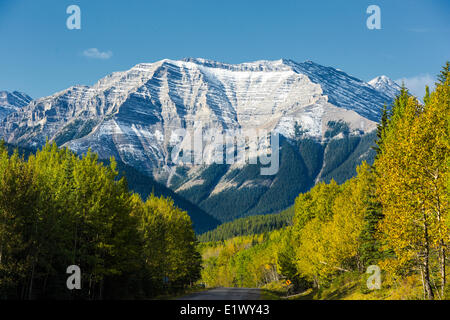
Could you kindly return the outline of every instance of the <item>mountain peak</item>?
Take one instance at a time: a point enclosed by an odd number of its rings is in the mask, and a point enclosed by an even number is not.
[[[145,171],[167,164],[167,152],[172,136],[173,128],[192,129],[196,122],[218,130],[240,128],[263,128],[267,130],[274,130],[287,137],[294,136],[296,125],[301,125],[308,135],[322,140],[329,121],[345,120],[354,132],[369,132],[379,118],[383,104],[392,102],[387,81],[384,86],[376,89],[367,83],[334,68],[322,66],[311,61],[298,63],[288,59],[262,60],[233,64],[200,58],[186,58],[182,60],[165,59],[151,63],[140,63],[126,71],[114,72],[100,80],[92,86],[75,86],[48,97],[32,101],[23,111],[11,113],[0,125],[0,134],[9,142],[38,147],[44,143],[46,136],[60,144],[68,144],[73,150],[81,152],[90,147],[106,158],[112,155],[126,163],[134,162]]]
[[[180,61],[184,62],[193,63],[199,66],[211,68],[224,69],[224,70],[237,71],[283,71],[290,70],[289,66],[284,62],[288,61],[284,59],[274,60],[259,60],[234,64],[228,63],[218,62],[218,61],[201,58],[185,58]]]
[[[390,97],[393,98],[398,94],[401,88],[400,86],[388,77],[384,75],[381,75],[376,77],[368,82],[368,84],[376,90],[384,93]]]
[[[257,60],[248,62],[234,63],[226,63],[215,60],[198,57],[186,57],[180,60],[164,59],[151,63],[139,63],[129,70],[149,71],[153,70],[157,67],[168,65],[179,67],[188,67],[194,65],[214,69],[222,69],[232,71],[251,71],[249,72],[264,71],[268,72],[275,71],[293,71],[293,67],[300,65],[308,66],[312,68],[320,68],[341,71],[330,67],[326,67],[309,60],[299,63],[291,59],[283,58],[276,60]],[[112,73],[109,77],[118,73]]]
[[[381,75],[379,76],[378,76],[367,82],[372,85],[376,85],[378,83],[386,83],[394,85],[396,83],[390,79],[390,78],[385,75]]]

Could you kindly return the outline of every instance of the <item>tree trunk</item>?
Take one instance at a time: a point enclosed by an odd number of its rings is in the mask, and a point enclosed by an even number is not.
[[[91,273],[89,277],[88,294],[88,298],[89,300],[93,300],[92,294],[93,290],[92,285],[93,287],[92,279],[92,275]]]
[[[35,270],[35,264],[33,261],[33,264],[32,269],[30,282],[28,294],[28,300],[31,300],[33,287],[33,283]]]
[[[426,299],[426,295],[425,284],[424,275],[423,268],[420,268],[421,276],[423,291],[423,297],[424,301]]]
[[[44,279],[42,291],[43,296],[45,297],[46,293],[48,280],[49,276],[49,273],[47,273]]]
[[[424,222],[425,243],[425,247],[423,257],[423,266],[424,282],[425,290],[427,297],[425,297],[429,300],[433,300],[434,299],[434,295],[430,279],[429,255],[429,244],[428,227],[426,222]]]
[[[439,242],[439,263],[440,267],[441,287],[441,299],[445,299],[446,272],[446,266],[445,264],[446,260],[445,243],[443,239],[442,238]],[[440,197],[436,183],[435,184],[435,188],[437,204],[437,210],[436,208],[437,217],[439,225],[443,224],[442,223],[441,206],[441,202]],[[439,177],[439,169],[437,169],[437,171],[433,176],[435,182]]]
[[[23,279],[21,288],[20,293],[20,298],[21,300],[25,300],[26,298],[26,294],[28,291],[28,279],[26,278],[24,279]]]
[[[103,290],[104,282],[103,277],[100,282],[99,291],[99,300],[103,300]]]
[[[444,299],[445,299],[445,295],[446,277],[446,264],[445,266],[446,255],[445,248],[441,240],[440,257],[440,263],[441,283],[441,298]]]

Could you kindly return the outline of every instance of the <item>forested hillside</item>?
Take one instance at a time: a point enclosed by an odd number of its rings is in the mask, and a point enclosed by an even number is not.
[[[170,189],[143,173],[132,167],[121,162],[117,162],[117,170],[119,174],[119,177],[125,177],[129,187],[132,191],[138,193],[142,199],[145,199],[152,194],[158,197],[163,196],[163,197],[172,199],[175,205],[189,214],[193,223],[193,227],[196,233],[202,233],[212,229],[219,225],[219,221],[214,218],[198,206],[187,200]]]
[[[54,144],[49,144],[26,159],[17,152],[11,156],[3,143],[0,147],[0,299],[85,299],[150,298],[162,293],[180,289],[198,279],[200,272],[200,256],[195,247],[195,236],[190,218],[187,213],[175,207],[172,200],[151,195],[144,201],[136,194],[129,192],[124,178],[119,179],[115,161],[111,158],[109,166],[102,165],[95,154],[89,152],[80,158],[67,149],[60,149]],[[66,268],[75,264],[81,268],[81,290],[70,291],[66,286]]]
[[[242,217],[279,212],[291,206],[296,196],[301,192],[307,192],[317,181],[324,181],[329,182],[333,177],[338,183],[342,183],[356,174],[356,166],[365,160],[372,164],[375,153],[371,148],[374,144],[376,132],[372,132],[362,135],[350,135],[345,123],[341,122],[338,125],[330,121],[327,142],[321,142],[311,138],[305,137],[299,131],[297,141],[280,136],[280,166],[276,175],[270,176],[260,176],[261,165],[248,165],[238,169],[229,170],[229,165],[223,165],[213,164],[206,168],[196,179],[202,182],[188,188],[177,189],[183,182],[183,178],[171,186],[183,197],[196,204],[221,222],[228,222]],[[225,188],[219,193],[212,193],[219,181],[225,181],[234,187]],[[183,170],[179,169],[179,176],[183,176]]]
[[[219,226],[215,229],[204,233],[198,236],[199,241],[204,242],[221,241],[238,236],[252,235],[264,233],[279,229],[291,225],[294,214],[294,208],[293,206],[279,213],[264,215],[258,215],[237,219],[231,222],[225,223]]]
[[[208,286],[241,286],[266,288],[284,295],[298,293],[297,298],[324,299],[450,299],[448,246],[450,242],[449,226],[450,172],[450,66],[448,62],[437,79],[435,92],[430,93],[427,86],[423,105],[404,88],[391,106],[385,108],[377,132],[376,156],[373,166],[365,162],[358,167],[356,176],[339,185],[334,180],[319,183],[306,193],[301,193],[295,200],[293,225],[264,234],[240,236],[223,241],[202,243],[199,247],[203,257],[202,279]],[[378,268],[381,272],[379,281],[372,278]]]
[[[10,155],[17,151],[18,154],[26,159],[28,158],[28,156],[35,153],[35,150],[18,146],[13,145],[6,143],[3,142],[3,146],[5,147],[9,154]]]

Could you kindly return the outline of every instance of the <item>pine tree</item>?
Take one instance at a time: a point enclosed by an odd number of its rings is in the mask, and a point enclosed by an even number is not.
[[[371,265],[376,264],[382,259],[383,255],[381,251],[381,245],[378,234],[378,225],[383,218],[382,207],[375,194],[375,177],[373,167],[368,176],[369,188],[367,197],[363,200],[365,208],[364,217],[364,226],[360,236],[361,245],[359,250],[362,264],[365,268]]]
[[[377,139],[375,142],[376,145],[372,147],[376,152],[376,158],[381,154],[382,150],[383,141],[388,125],[389,119],[389,115],[386,103],[383,107],[382,114],[382,118],[381,116],[380,122],[377,126],[377,131],[376,133]]]

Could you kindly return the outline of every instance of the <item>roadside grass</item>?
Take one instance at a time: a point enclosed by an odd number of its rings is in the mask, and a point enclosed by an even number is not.
[[[272,283],[265,286],[261,289],[261,299],[272,300],[423,300],[423,292],[421,280],[418,275],[413,275],[407,276],[400,280],[395,280],[383,277],[381,289],[375,290],[369,290],[366,283],[367,279],[367,275],[356,272],[346,272],[334,278],[332,282],[323,285],[319,288],[311,288],[303,292],[297,293],[288,293],[286,287],[279,283]],[[450,287],[446,290],[450,293]]]
[[[279,292],[265,289],[261,289],[261,300],[281,300],[281,296]]]
[[[261,288],[261,299],[264,300],[280,300],[287,296],[288,294],[288,288],[283,281],[279,280],[281,281],[272,282],[265,285]]]
[[[271,290],[265,289],[261,289],[261,300],[313,300],[314,296],[317,292],[317,291],[311,288],[303,292],[290,295],[287,295],[286,292]]]

